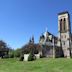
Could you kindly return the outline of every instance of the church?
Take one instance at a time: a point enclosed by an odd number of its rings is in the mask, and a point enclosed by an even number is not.
[[[57,57],[61,57],[70,58],[72,54],[72,38],[71,29],[70,16],[68,11],[63,12],[59,13],[58,14],[58,36],[55,36],[46,30],[46,32],[40,36],[39,43],[42,47],[44,50],[43,55],[47,57],[53,57],[53,58]]]

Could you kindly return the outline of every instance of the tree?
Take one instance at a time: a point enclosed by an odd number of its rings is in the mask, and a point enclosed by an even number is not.
[[[8,56],[9,48],[5,42],[1,40],[0,41],[0,57],[3,57],[1,58],[6,57]]]
[[[9,58],[14,58],[14,49],[9,49]]]
[[[28,61],[32,61],[36,59],[34,54],[34,50],[32,49],[31,49],[28,59]]]
[[[42,48],[39,44],[35,44],[29,43],[25,45],[21,48],[21,53],[24,54],[28,54],[32,51],[30,50],[33,50],[34,54],[38,54],[40,50],[41,52]]]
[[[14,52],[14,57],[20,57],[21,53],[21,49],[17,48]]]

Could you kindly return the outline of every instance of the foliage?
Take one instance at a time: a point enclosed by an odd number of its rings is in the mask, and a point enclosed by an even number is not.
[[[8,56],[9,48],[5,42],[1,40],[0,41],[0,57],[3,57],[1,58],[6,57]]]
[[[9,49],[9,58],[20,57],[21,55],[21,49],[15,49],[17,50],[11,49]]]
[[[32,61],[35,60],[35,57],[33,49],[32,48],[28,58],[28,61]]]
[[[20,57],[21,53],[21,49],[17,48],[14,52],[14,57]]]
[[[19,61],[23,61],[24,59],[24,57],[22,56],[20,56]]]
[[[14,51],[15,50],[11,49],[9,51],[9,58],[14,58]]]
[[[31,51],[32,48],[34,52],[34,54],[38,54],[41,49],[42,49],[40,45],[38,44],[29,44],[31,43],[24,45],[21,49],[22,52],[21,53],[25,54],[29,54]]]

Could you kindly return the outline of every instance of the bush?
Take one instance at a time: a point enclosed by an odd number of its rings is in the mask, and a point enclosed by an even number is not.
[[[14,50],[10,50],[9,53],[9,58],[14,58]]]
[[[14,52],[14,57],[16,57],[20,58],[21,54],[21,49],[16,49]]]
[[[10,58],[14,58],[14,54],[10,54],[9,57]]]
[[[24,59],[24,57],[22,55],[19,60],[19,61],[23,61]]]
[[[24,55],[22,53],[19,58],[19,61],[23,61],[24,59]]]
[[[36,59],[34,53],[31,51],[28,58],[28,61],[32,61]]]
[[[5,55],[5,56],[2,57],[4,58],[9,58],[9,55]]]

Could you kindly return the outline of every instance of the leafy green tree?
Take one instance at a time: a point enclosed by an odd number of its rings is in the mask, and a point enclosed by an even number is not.
[[[2,57],[3,58],[8,56],[9,48],[6,43],[2,40],[0,40],[0,57]]]
[[[9,58],[14,58],[14,50],[13,49],[9,49]]]
[[[31,51],[32,48],[34,52],[34,54],[38,54],[39,52],[42,48],[39,44],[29,44],[31,43],[24,45],[21,49],[22,52],[21,53],[25,54],[29,54]]]
[[[17,48],[14,52],[14,57],[20,57],[21,53],[21,49],[19,48]]]

